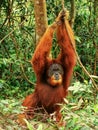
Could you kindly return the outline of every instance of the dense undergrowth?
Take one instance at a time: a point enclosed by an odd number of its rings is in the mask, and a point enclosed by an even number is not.
[[[80,82],[76,82],[71,86],[69,88],[69,92],[68,96],[65,100],[65,102],[64,104],[60,104],[62,108],[61,111],[63,116],[62,120],[64,121],[62,122],[66,122],[66,126],[60,127],[58,127],[54,120],[49,117],[49,115],[40,114],[36,114],[36,116],[34,119],[26,121],[27,126],[23,126],[19,124],[18,123],[17,118],[19,113],[23,112],[23,107],[22,109],[21,103],[23,99],[23,96],[21,99],[17,99],[21,97],[10,97],[10,99],[1,99],[0,102],[0,126],[1,130],[23,130],[27,129],[32,130],[97,130],[98,128],[98,95],[94,96],[93,91],[93,90],[90,84],[81,84]]]

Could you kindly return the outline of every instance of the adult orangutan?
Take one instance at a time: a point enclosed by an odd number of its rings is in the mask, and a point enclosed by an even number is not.
[[[63,103],[64,99],[66,96],[68,92],[68,88],[73,71],[73,69],[76,63],[76,60],[75,51],[73,47],[74,46],[72,41],[74,41],[74,38],[72,30],[68,22],[66,14],[66,11],[61,11],[58,16],[56,20],[53,24],[48,27],[45,33],[38,44],[32,59],[31,62],[36,75],[37,81],[36,85],[35,90],[32,94],[27,96],[22,105],[26,107],[27,107],[27,114],[26,112],[27,117],[34,114],[33,111],[36,107],[40,107],[43,106],[46,111],[50,114],[54,112],[55,112],[56,121],[58,122],[61,120],[60,105],[57,104],[59,103]],[[60,53],[57,58],[53,59],[49,57],[49,55],[52,45],[53,34],[56,29],[56,32],[57,36],[59,47],[60,45]]]

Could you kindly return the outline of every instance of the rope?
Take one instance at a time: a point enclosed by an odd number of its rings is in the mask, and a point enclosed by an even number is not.
[[[70,34],[67,22],[65,19],[65,25],[67,29],[68,34],[70,38],[72,46],[75,52],[77,59],[77,60],[83,69],[85,73],[89,76],[93,84],[93,85],[96,89],[98,92],[98,88],[95,82],[89,73],[85,68],[82,63],[79,57],[75,47],[75,42],[72,37],[73,35],[74,34],[70,35]],[[61,0],[62,4],[62,10],[65,11],[66,9],[64,6],[64,0]],[[66,24],[67,24],[67,25],[66,26]]]
[[[62,2],[62,9],[64,10],[65,9],[64,6],[64,0],[60,1]]]
[[[65,20],[65,26],[69,37],[71,41],[71,44],[75,52],[77,59],[77,60],[84,71],[89,77],[91,80],[93,85],[96,89],[98,92],[98,88],[95,82],[89,73],[85,68],[82,63],[76,50],[74,37],[73,36],[73,32],[71,31],[67,20]]]

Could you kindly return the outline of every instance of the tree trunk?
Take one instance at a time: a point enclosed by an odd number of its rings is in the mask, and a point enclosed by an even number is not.
[[[34,8],[35,18],[36,24],[35,22],[36,26],[36,44],[38,42],[44,33],[48,25],[47,20],[46,6],[46,1],[44,0],[34,0]]]
[[[70,16],[70,22],[71,28],[73,26],[75,17],[75,1],[74,0],[70,0],[71,5]]]

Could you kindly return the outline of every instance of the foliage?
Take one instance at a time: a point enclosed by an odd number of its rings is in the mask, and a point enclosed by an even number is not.
[[[30,60],[34,51],[36,42],[35,39],[35,27],[34,12],[33,3],[30,1],[24,1],[26,0],[18,1],[9,1],[3,0],[5,1],[1,1],[1,7],[0,14],[1,12],[0,27],[0,37],[1,41],[0,46],[1,47],[0,52],[0,75],[1,73],[0,80],[0,89],[2,96],[0,96],[0,98],[5,98],[3,97],[14,95],[19,96],[19,93],[22,93],[32,86],[32,88],[35,87],[31,84],[36,81],[34,73],[32,70],[32,67],[30,63]],[[82,1],[76,1],[76,16],[74,28],[76,36],[77,46],[77,50],[81,59],[83,63],[87,69],[91,74],[95,74],[97,75],[98,70],[98,66],[94,66],[97,64],[96,56],[96,49],[93,42],[98,40],[97,39],[97,34],[94,25],[94,21],[95,15],[94,13],[93,2],[92,2],[86,0]],[[47,7],[48,23],[51,24],[62,7],[61,1],[59,0],[57,1],[47,0]],[[79,65],[77,65],[75,69],[75,73],[76,77],[77,78],[82,82],[86,81],[85,80],[85,79],[89,81],[88,77],[85,74],[81,69]],[[52,54],[56,57],[59,51],[58,47],[55,43],[57,42],[55,36],[54,38],[54,42],[52,50]],[[66,4],[70,11],[70,2],[67,1]],[[59,4],[59,9],[58,7]],[[98,84],[97,80],[96,81]]]
[[[28,129],[26,128],[21,126],[16,123],[16,119],[17,115],[21,110],[21,103],[18,99],[22,100],[25,95],[32,92],[34,88],[34,84],[36,80],[30,61],[30,60],[35,49],[36,44],[35,37],[36,37],[35,28],[34,6],[32,1],[22,0],[23,1],[17,0],[1,0],[0,3],[0,62],[0,128],[8,129],[17,129],[22,130]],[[72,85],[69,89],[69,95],[67,100],[70,102],[67,105],[63,105],[62,110],[63,118],[67,123],[66,130],[98,130],[98,94],[92,86],[92,84],[90,80],[85,74],[78,64],[75,69],[74,76],[75,76],[73,80]],[[74,27],[77,51],[82,62],[91,75],[95,75],[98,76],[98,31],[96,25],[96,19],[98,15],[98,12],[95,12],[95,8],[94,1],[88,0],[75,0],[76,8],[76,13]],[[54,20],[60,10],[62,9],[61,0],[46,0],[47,4],[48,23],[51,24]],[[54,35],[52,53],[55,58],[59,51],[56,43],[56,39]],[[57,129],[56,124],[49,119],[45,125],[45,128],[53,127],[53,129]],[[40,122],[34,124],[37,130],[41,130],[44,128],[44,124]],[[70,10],[70,1],[66,0],[65,3],[66,7]],[[32,126],[32,122],[27,122],[28,128],[36,130]],[[98,80],[95,78],[95,80],[98,85]],[[60,130],[65,130],[65,128],[60,128]],[[20,110],[19,108],[20,105]]]
[[[98,48],[95,47],[98,46],[98,42],[97,44],[98,38],[97,28],[96,26],[95,19],[97,16],[95,15],[94,8],[94,3],[90,1],[85,0],[83,1],[77,1],[76,8],[76,12],[75,23],[74,27],[76,34],[80,39],[81,40],[77,41],[77,48],[80,58],[82,62],[86,68],[90,73],[90,74],[94,74],[98,75],[98,66],[94,67],[96,66],[94,65],[98,63],[98,61],[96,63],[96,59],[98,60],[98,57],[97,59],[96,54],[98,50]],[[77,70],[76,71],[80,73],[81,71],[80,67],[75,69]],[[82,75],[83,77],[85,76],[82,71]]]
[[[98,128],[98,95],[96,101],[97,101],[95,105],[93,102],[94,98],[93,94],[93,90],[92,92],[91,89],[90,85],[84,84],[79,83],[81,82],[76,82],[75,84],[69,87],[69,95],[67,99],[65,99],[65,103],[68,103],[66,104],[62,104],[62,110],[61,110],[63,117],[63,121],[65,122],[66,120],[66,130],[97,130]],[[1,100],[0,103],[0,127],[4,129],[10,129],[12,125],[14,130],[15,129],[23,130],[27,129],[27,128],[23,126],[20,126],[17,122],[17,117],[20,112],[22,112],[23,109],[20,104],[19,100],[13,99],[7,99],[5,100]],[[42,122],[42,120],[44,117],[44,115],[37,114],[37,116],[41,117],[39,121],[38,118],[35,117],[33,120],[29,121],[25,120],[28,128],[29,130],[50,130],[57,130],[57,129],[61,130],[65,130],[65,127],[58,127],[53,120],[53,119],[49,118],[51,119],[45,118]],[[20,105],[20,109],[19,107]],[[46,117],[48,117],[47,115]],[[4,124],[6,125],[3,125]]]
[[[9,14],[11,15],[10,22],[8,18],[6,22],[6,23],[0,30],[1,34],[0,38],[2,41],[2,38],[8,34],[14,29],[14,32],[6,38],[4,39],[0,45],[1,46],[0,53],[0,75],[1,73],[0,79],[1,77],[0,84],[0,89],[2,96],[2,98],[7,96],[11,96],[16,95],[14,96],[19,96],[19,93],[22,93],[22,90],[26,91],[27,89],[31,87],[31,84],[26,81],[26,79],[28,79],[34,82],[35,82],[34,73],[32,72],[32,68],[30,63],[29,61],[31,58],[32,54],[34,50],[34,40],[32,36],[32,35],[36,35],[34,33],[34,25],[33,18],[34,20],[34,15],[32,12],[33,8],[32,4],[24,1],[18,2],[20,1],[17,1],[13,3],[13,4],[11,8],[13,13]],[[8,10],[8,6],[9,5],[5,6],[6,5],[2,6],[2,18],[0,22],[2,24],[0,25],[1,27],[4,23],[4,19],[6,19],[6,17],[4,14],[4,9],[7,10]],[[21,22],[21,15],[25,14],[27,15],[29,16],[23,21],[24,23],[20,25],[19,23]],[[26,21],[27,18],[29,18],[29,21]],[[7,4],[8,4],[6,1],[4,2]],[[32,13],[32,15],[30,14],[28,13]],[[12,7],[14,6],[14,8],[13,9]],[[27,76],[27,77],[25,76],[26,74]],[[30,8],[25,8],[28,7]],[[33,84],[32,87],[33,89]],[[23,16],[25,17],[27,16]],[[1,95],[0,97],[1,99]]]

